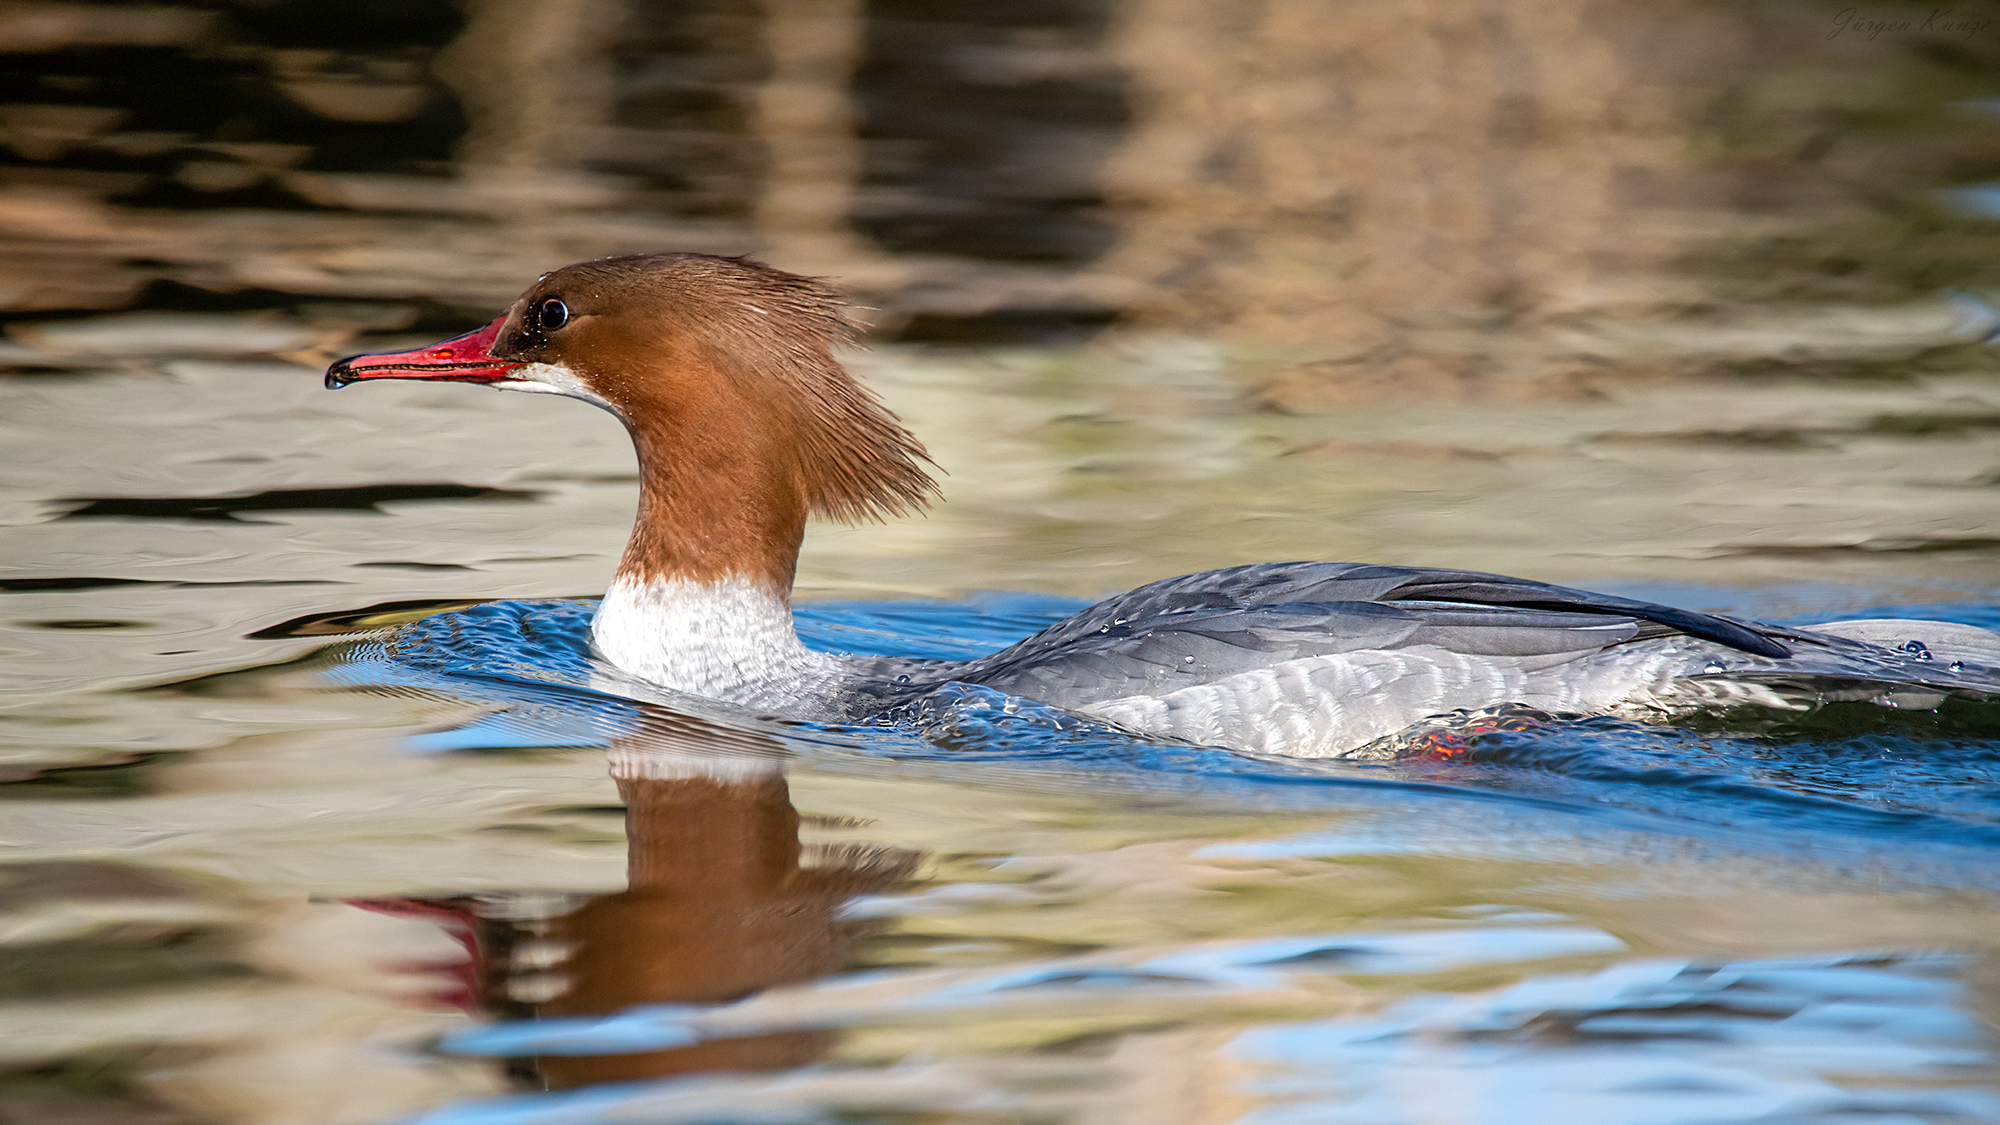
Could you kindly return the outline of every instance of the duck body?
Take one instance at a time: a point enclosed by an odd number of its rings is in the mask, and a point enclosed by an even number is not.
[[[634,533],[592,625],[593,642],[606,662],[647,683],[795,719],[866,720],[948,682],[983,685],[1152,736],[1254,752],[1316,756],[1352,755],[1435,714],[1516,705],[1554,713],[1647,715],[1740,703],[1796,708],[1833,698],[1933,707],[1947,695],[2000,699],[2000,635],[1965,625],[1870,620],[1798,630],[1478,572],[1331,562],[1263,563],[1170,578],[1109,598],[1007,648],[968,662],[817,653],[798,640],[788,598],[805,519],[815,513],[848,520],[897,514],[929,501],[924,450],[830,355],[848,331],[837,296],[815,282],[740,259],[668,254],[585,262],[544,276],[501,318],[483,330],[418,351],[349,357],[328,370],[329,387],[380,377],[458,381],[579,398],[619,416],[639,453],[642,487]]]
[[[592,623],[595,647],[609,662],[644,681],[790,718],[837,722],[866,721],[947,683],[975,684],[1047,704],[1145,735],[1261,753],[1323,757],[1373,754],[1383,741],[1429,716],[1512,704],[1550,713],[1658,716],[1703,708],[1751,705],[1796,709],[1836,699],[1930,708],[1947,696],[1999,697],[2000,636],[1968,625],[1900,620],[1841,622],[1811,630],[1751,622],[1479,572],[1332,562],[1289,562],[1242,566],[1161,580],[1102,601],[998,652],[964,661],[850,655],[809,650],[798,639],[787,608],[748,590],[651,592],[613,587]]]

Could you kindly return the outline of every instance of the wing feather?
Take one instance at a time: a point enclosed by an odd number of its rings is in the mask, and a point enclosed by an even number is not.
[[[1775,636],[1797,637],[1796,632],[1630,599],[1471,571],[1344,563],[1296,562],[1259,564],[1198,573],[1154,582],[1092,606],[1003,651],[956,668],[954,677],[1066,706],[1089,700],[1165,691],[1306,657],[1423,646],[1469,656],[1537,658],[1589,654],[1629,641],[1680,633],[1766,657],[1790,656]]]

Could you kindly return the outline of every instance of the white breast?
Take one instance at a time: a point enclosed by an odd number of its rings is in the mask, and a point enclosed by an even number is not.
[[[706,584],[680,579],[637,580],[621,577],[610,586],[592,622],[592,638],[604,660],[639,679],[673,690],[745,705],[791,711],[841,677],[842,670],[833,659],[807,649],[798,639],[788,604],[762,584],[739,577]]]

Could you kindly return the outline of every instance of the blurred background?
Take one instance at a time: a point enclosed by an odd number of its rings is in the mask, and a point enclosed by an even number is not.
[[[1122,325],[1209,334],[1292,349],[1261,390],[1284,404],[1359,392],[1463,396],[1492,381],[1590,379],[1608,355],[1548,339],[1551,329],[1592,317],[1692,317],[1742,303],[1889,302],[1996,284],[2000,260],[2000,6],[1972,3],[1937,13],[1814,2],[1386,2],[1131,0],[229,0],[176,4],[8,2],[0,6],[0,253],[9,265],[0,308],[12,320],[125,309],[287,310],[336,332],[480,322],[541,270],[590,256],[671,248],[747,254],[840,279],[869,306],[879,340],[965,342],[1041,340]],[[1794,367],[1825,360],[1779,350],[1733,358]],[[1670,348],[1642,366],[1704,363]]]

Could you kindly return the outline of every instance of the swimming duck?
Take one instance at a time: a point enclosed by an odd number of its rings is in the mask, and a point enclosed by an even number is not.
[[[1332,562],[1272,562],[1168,578],[1104,600],[1006,649],[966,662],[820,653],[799,642],[789,606],[796,561],[808,516],[850,521],[910,514],[937,495],[923,446],[832,354],[853,335],[841,298],[823,283],[744,259],[667,252],[588,261],[545,274],[502,316],[478,331],[412,351],[350,356],[328,368],[328,388],[384,378],[461,382],[582,399],[617,416],[635,444],[642,480],[635,527],[591,628],[601,659],[649,684],[807,721],[862,720],[947,681],[983,685],[1151,736],[1260,753],[1331,757],[1360,752],[1431,716],[1512,705],[1557,714],[1657,714],[1722,705],[1798,707],[1834,697],[1933,707],[1947,695],[2000,698],[2000,635],[1966,625],[1896,620],[1849,621],[1800,630],[1513,578],[1458,570]]]

